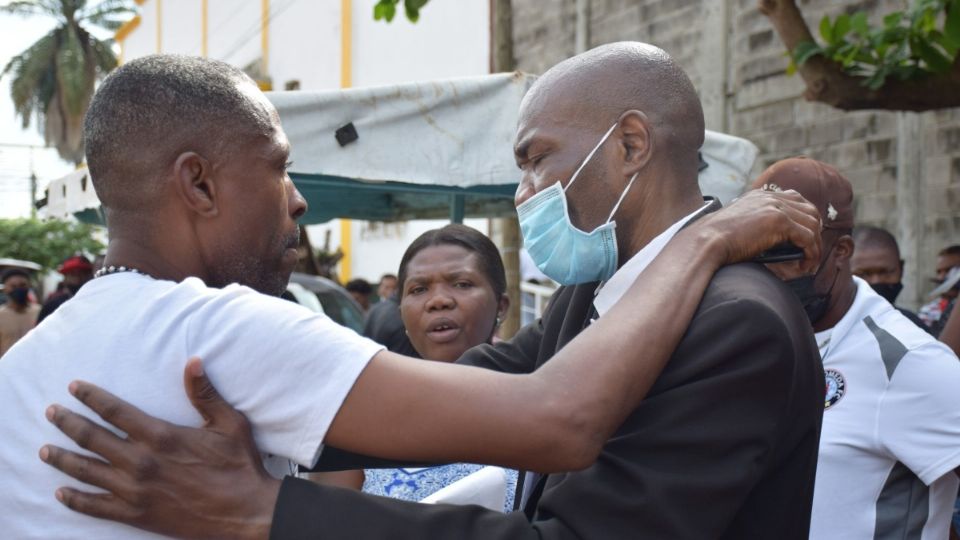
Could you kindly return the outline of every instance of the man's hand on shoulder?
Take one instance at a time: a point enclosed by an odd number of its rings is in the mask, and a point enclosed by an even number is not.
[[[801,273],[812,273],[819,264],[821,223],[819,211],[795,191],[776,192],[752,190],[734,201],[728,206],[693,223],[679,234],[677,238],[690,238],[702,245],[715,255],[716,266],[752,260],[765,250],[777,245],[789,242],[804,251],[804,258],[797,267]]]
[[[246,419],[223,400],[204,374],[199,359],[192,359],[186,366],[184,380],[188,396],[205,421],[204,428],[189,428],[174,425],[149,416],[128,403],[89,383],[73,382],[69,391],[102,418],[127,434],[125,439],[60,405],[52,405],[47,412],[48,419],[81,447],[100,456],[102,461],[48,444],[39,451],[42,460],[80,481],[107,490],[106,494],[95,494],[64,487],[57,490],[56,498],[73,510],[96,517],[117,521],[157,533],[183,538],[268,538],[280,482],[266,474]]]

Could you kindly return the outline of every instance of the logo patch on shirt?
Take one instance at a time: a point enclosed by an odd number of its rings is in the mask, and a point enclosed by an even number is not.
[[[832,369],[825,369],[825,380],[826,384],[825,393],[825,410],[829,409],[837,403],[842,398],[845,393],[845,388],[846,384],[844,378],[840,372]]]

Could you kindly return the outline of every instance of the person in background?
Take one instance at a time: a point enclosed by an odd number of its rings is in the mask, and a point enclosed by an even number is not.
[[[398,287],[398,279],[396,275],[390,274],[389,273],[383,275],[380,279],[377,290],[380,301],[383,301],[394,296]]]
[[[826,392],[810,530],[810,539],[861,538],[893,538],[944,539],[960,483],[954,471],[960,463],[960,364],[955,354],[909,320],[863,280],[852,275],[850,257],[855,251],[851,231],[854,224],[853,193],[850,182],[831,166],[806,158],[791,158],[773,164],[754,181],[753,188],[795,190],[820,209],[823,225],[821,266],[814,274],[786,281],[800,298],[813,326],[823,362]],[[792,262],[767,265],[777,275],[794,275]]]
[[[90,260],[82,255],[76,255],[66,259],[57,269],[64,277],[62,284],[63,288],[59,293],[48,298],[39,312],[37,319],[38,324],[76,294],[82,286],[93,278],[94,267]]]
[[[491,240],[477,230],[463,225],[453,224],[428,231],[413,241],[402,257],[399,269],[400,314],[409,339],[421,358],[452,363],[474,346],[491,342],[509,306],[504,267],[498,250]],[[364,492],[395,498],[418,501],[447,485],[481,469],[481,465],[465,464],[452,464],[437,467],[417,468],[368,469],[363,487]],[[517,473],[510,470],[504,511],[512,511]]]
[[[398,293],[394,291],[393,295],[375,304],[367,314],[362,335],[386,347],[389,351],[412,357],[419,357],[408,337],[400,314],[399,297]]]
[[[30,276],[27,271],[17,268],[10,268],[3,273],[0,279],[7,302],[0,306],[0,357],[4,356],[9,349],[35,326],[40,306],[30,301]]]
[[[938,336],[948,318],[954,302],[958,295],[957,287],[951,287],[920,308],[918,315],[923,322],[933,331],[934,335]],[[957,274],[950,272],[955,268],[960,268],[960,245],[951,245],[940,251],[937,258],[935,276],[932,281],[939,286],[943,285],[948,279],[956,278]]]
[[[345,288],[353,299],[359,304],[365,314],[370,309],[370,297],[373,291],[372,285],[367,281],[361,278],[357,278],[348,282],[345,286]]]
[[[852,274],[867,282],[875,292],[892,304],[906,317],[929,333],[929,328],[916,314],[909,310],[895,305],[895,300],[903,288],[902,277],[904,262],[900,257],[899,247],[893,235],[884,229],[870,226],[858,226],[853,231],[853,240],[855,248],[850,260]]]

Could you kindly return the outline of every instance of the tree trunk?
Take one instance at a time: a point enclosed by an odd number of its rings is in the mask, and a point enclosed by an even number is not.
[[[492,219],[490,228],[491,238],[500,249],[504,264],[507,281],[507,294],[510,299],[510,307],[505,318],[502,322],[498,334],[500,338],[507,339],[513,336],[520,327],[520,308],[521,304],[519,251],[521,240],[518,221],[515,215],[509,217]],[[507,72],[515,70],[515,62],[512,44],[512,8],[510,0],[491,0],[491,72]]]

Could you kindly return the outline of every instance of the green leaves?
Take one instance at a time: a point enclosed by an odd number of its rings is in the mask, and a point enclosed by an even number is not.
[[[11,76],[11,95],[18,115],[27,129],[35,116],[47,140],[53,142],[64,159],[74,162],[81,160],[83,155],[80,131],[85,110],[93,92],[95,79],[104,76],[118,64],[109,40],[99,40],[85,29],[83,25],[95,25],[110,29],[116,28],[134,12],[132,0],[104,0],[89,3],[85,0],[18,0],[0,7],[0,12],[28,16],[38,15],[55,17],[59,23],[57,27],[10,61],[0,76]]]
[[[812,57],[819,54],[839,64],[850,74],[864,77],[864,84],[872,89],[880,88],[889,77],[905,80],[950,72],[960,52],[960,0],[915,0],[909,8],[886,15],[879,26],[870,25],[866,12],[860,11],[834,17],[824,16],[819,23],[819,32],[823,45],[809,42],[801,43],[790,53],[792,61],[787,70],[790,75]]]
[[[56,59],[56,70],[57,80],[63,104],[70,115],[83,115],[84,107],[92,93],[93,79],[87,75],[92,75],[92,70],[88,70],[86,65],[87,55],[77,30],[73,25],[68,25],[60,35],[60,41]]]
[[[374,20],[384,20],[389,23],[394,19],[398,5],[401,0],[379,0],[374,7]],[[429,0],[403,0],[405,17],[411,22],[416,23],[419,19],[419,11],[427,4]]]
[[[392,22],[396,12],[396,8],[397,0],[380,0],[374,7],[374,20],[386,20],[386,22]]]
[[[64,259],[82,251],[88,255],[95,255],[102,252],[104,245],[94,237],[94,227],[83,223],[54,220],[31,219],[0,219],[0,257],[9,257],[37,262],[47,270],[55,269]]]
[[[11,96],[16,111],[21,117],[24,128],[28,127],[31,118],[36,110],[42,114],[50,98],[44,99],[45,95],[42,91],[45,79],[49,76],[55,57],[58,30],[53,30],[35,43],[22,53],[11,59],[0,76],[12,73],[11,90]]]

